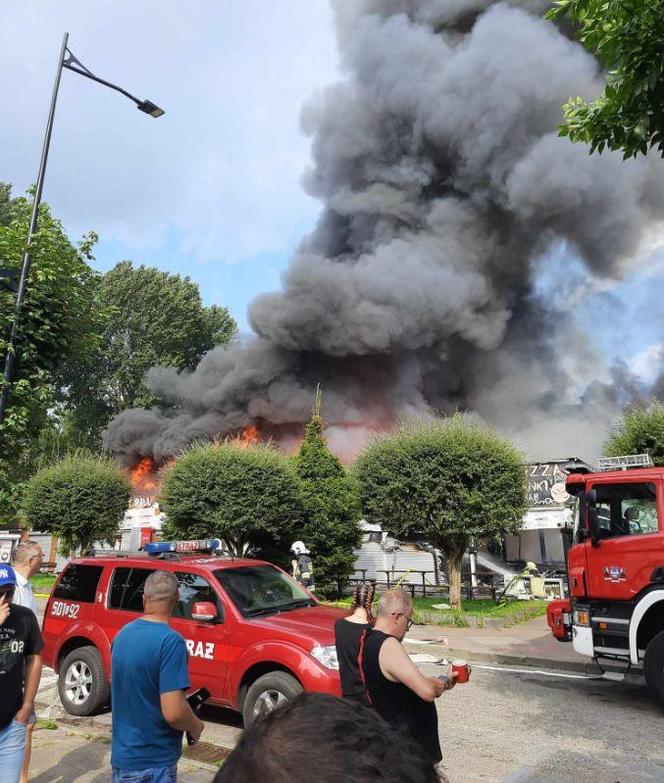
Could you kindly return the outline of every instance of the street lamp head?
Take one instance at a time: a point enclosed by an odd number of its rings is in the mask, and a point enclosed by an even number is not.
[[[152,102],[148,100],[145,100],[137,102],[137,108],[145,113],[150,115],[155,118],[157,118],[161,116],[165,113],[164,110],[159,107]]]

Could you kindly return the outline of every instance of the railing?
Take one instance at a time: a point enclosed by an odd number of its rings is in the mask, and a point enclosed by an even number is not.
[[[440,572],[414,569],[403,570],[371,569],[356,569],[351,577],[345,580],[337,580],[339,593],[340,596],[352,591],[355,585],[359,582],[371,581],[379,588],[390,589],[397,586],[410,591],[413,598],[417,595],[424,597],[431,596],[449,596],[449,584],[436,584],[435,579],[440,577]],[[471,573],[462,571],[462,581],[461,588],[463,597],[468,600],[479,598],[490,598],[495,600],[498,588],[494,585],[482,585],[472,586]],[[419,578],[417,583],[405,581],[404,577],[417,574]],[[366,574],[370,571],[378,576],[384,574],[384,578],[367,579]],[[433,580],[427,578],[428,574],[433,576]]]

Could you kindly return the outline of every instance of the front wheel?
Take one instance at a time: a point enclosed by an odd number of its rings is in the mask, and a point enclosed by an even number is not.
[[[644,673],[648,686],[664,706],[664,630],[653,637],[647,646],[644,659]]]
[[[274,671],[260,677],[249,687],[243,706],[243,722],[246,729],[258,720],[302,693],[303,689],[299,682],[292,675],[279,671]]]
[[[59,666],[58,688],[61,702],[68,713],[79,716],[89,716],[95,714],[108,703],[110,695],[110,687],[105,675],[103,662],[99,651],[93,646],[82,646],[68,653]]]

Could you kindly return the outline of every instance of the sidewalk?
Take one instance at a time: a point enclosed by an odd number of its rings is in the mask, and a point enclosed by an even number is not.
[[[111,775],[110,766],[110,739],[103,732],[91,733],[59,724],[55,729],[44,728],[42,724],[38,724],[33,735],[33,744],[30,769],[30,783],[109,783]],[[178,765],[178,783],[211,783],[218,766],[196,762],[183,758]]]
[[[429,653],[435,657],[456,657],[478,662],[491,663],[507,666],[523,666],[551,670],[570,671],[592,675],[601,673],[592,660],[574,652],[572,644],[559,642],[552,635],[544,616],[504,629],[479,628],[450,628],[428,625],[413,626],[405,640],[409,652]]]

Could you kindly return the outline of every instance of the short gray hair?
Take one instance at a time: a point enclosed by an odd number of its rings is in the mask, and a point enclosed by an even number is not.
[[[391,589],[382,594],[380,597],[377,614],[378,617],[386,617],[397,612],[404,613],[408,611],[412,608],[413,604],[412,598],[410,593],[401,589]]]
[[[145,600],[153,602],[172,600],[178,597],[179,585],[176,575],[168,571],[155,571],[148,576],[145,582],[144,591]]]
[[[39,543],[32,540],[18,542],[12,553],[11,562],[15,565],[25,565],[33,557],[37,556],[39,550],[41,552],[41,547]]]

